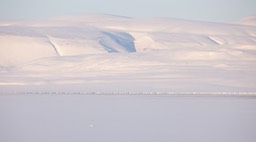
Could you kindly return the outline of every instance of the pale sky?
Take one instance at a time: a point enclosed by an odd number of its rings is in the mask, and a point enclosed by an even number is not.
[[[72,14],[91,13],[101,13],[132,17],[169,17],[185,19],[198,20],[218,22],[225,22],[237,20],[243,17],[247,16],[256,15],[256,0],[0,0],[0,20],[27,19],[38,19],[62,15]]]

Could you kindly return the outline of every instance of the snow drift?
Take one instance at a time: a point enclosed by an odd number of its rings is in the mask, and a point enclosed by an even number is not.
[[[38,90],[45,90],[100,91],[204,91],[256,91],[256,82],[254,78],[256,70],[256,27],[239,24],[227,24],[203,22],[181,20],[168,18],[152,18],[136,19],[111,15],[97,14],[84,14],[86,15],[66,16],[59,17],[38,21],[34,21],[0,22],[0,86],[1,90]]]

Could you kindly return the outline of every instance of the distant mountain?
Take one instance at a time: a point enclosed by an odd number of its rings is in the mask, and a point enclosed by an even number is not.
[[[241,19],[241,20],[237,22],[238,24],[252,26],[256,26],[256,16],[247,16],[249,17],[245,17]]]
[[[254,18],[248,18],[241,21],[240,24],[228,24],[190,21],[167,18],[145,18],[138,19],[111,15],[99,14],[86,14],[82,15],[76,15],[56,17],[39,21],[20,21],[12,22],[4,21],[0,22],[0,89],[6,90],[14,88],[37,88],[49,89],[49,86],[58,86],[51,89],[68,89],[62,86],[68,85],[71,90],[100,91],[141,91],[145,90],[154,91],[256,91],[256,80],[251,76],[255,76],[256,66],[256,27],[246,25],[253,25]]]

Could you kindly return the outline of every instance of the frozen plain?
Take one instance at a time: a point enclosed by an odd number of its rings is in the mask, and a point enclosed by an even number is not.
[[[152,95],[6,95],[0,97],[0,141],[7,142],[68,142],[72,141],[79,142],[142,142],[168,142],[172,141],[179,142],[253,142],[256,140],[255,130],[256,131],[256,97],[248,97],[190,96]]]
[[[254,96],[203,96],[147,95],[104,95],[104,92],[108,93],[119,92],[176,92],[203,92],[207,93],[218,92],[247,92],[255,93],[256,89],[255,73],[256,69],[256,33],[255,18],[247,18],[235,24],[212,23],[165,18],[152,18],[138,19],[102,14],[87,14],[83,15],[57,17],[39,21],[0,21],[0,115],[0,141],[11,142],[38,142],[42,141],[54,142],[83,141],[98,142],[102,141],[117,142],[154,142],[158,141],[167,142],[171,141],[184,142],[254,142],[256,138],[254,134],[256,126],[256,100]],[[84,92],[102,92],[103,95],[77,95]],[[69,94],[65,92],[77,92],[74,94]],[[44,91],[51,94],[43,94]],[[55,92],[63,92],[62,95]]]

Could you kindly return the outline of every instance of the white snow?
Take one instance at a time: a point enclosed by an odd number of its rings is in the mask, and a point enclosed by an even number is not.
[[[84,14],[58,17],[37,21],[0,21],[0,142],[68,142],[72,141],[99,142],[171,142],[255,142],[256,121],[256,104],[255,100],[256,88],[256,27],[253,23],[254,18],[248,18],[235,24],[214,23],[164,18],[146,18],[136,19],[112,15],[96,14]]]
[[[256,81],[254,78],[256,70],[256,27],[239,24],[228,24],[190,21],[167,18],[146,18],[136,19],[111,15],[97,14],[83,14],[85,15],[67,16],[58,17],[39,21],[15,21],[10,22],[6,21],[0,22],[0,89],[4,91],[41,91],[82,91],[87,92],[94,91],[111,92],[120,91],[124,92],[161,91],[172,91],[176,92],[185,91],[206,91],[211,92],[213,91],[256,92]]]
[[[79,142],[83,141],[90,142],[156,142],[169,142],[171,141],[182,142],[255,142],[256,138],[255,132],[256,130],[256,99],[244,97],[219,97],[209,96],[199,97],[191,96],[183,97],[152,95],[72,95],[17,95],[0,95],[0,142],[67,142],[74,141]]]
[[[237,23],[239,24],[251,26],[256,26],[256,16],[247,16],[249,17],[245,17],[238,21]]]

